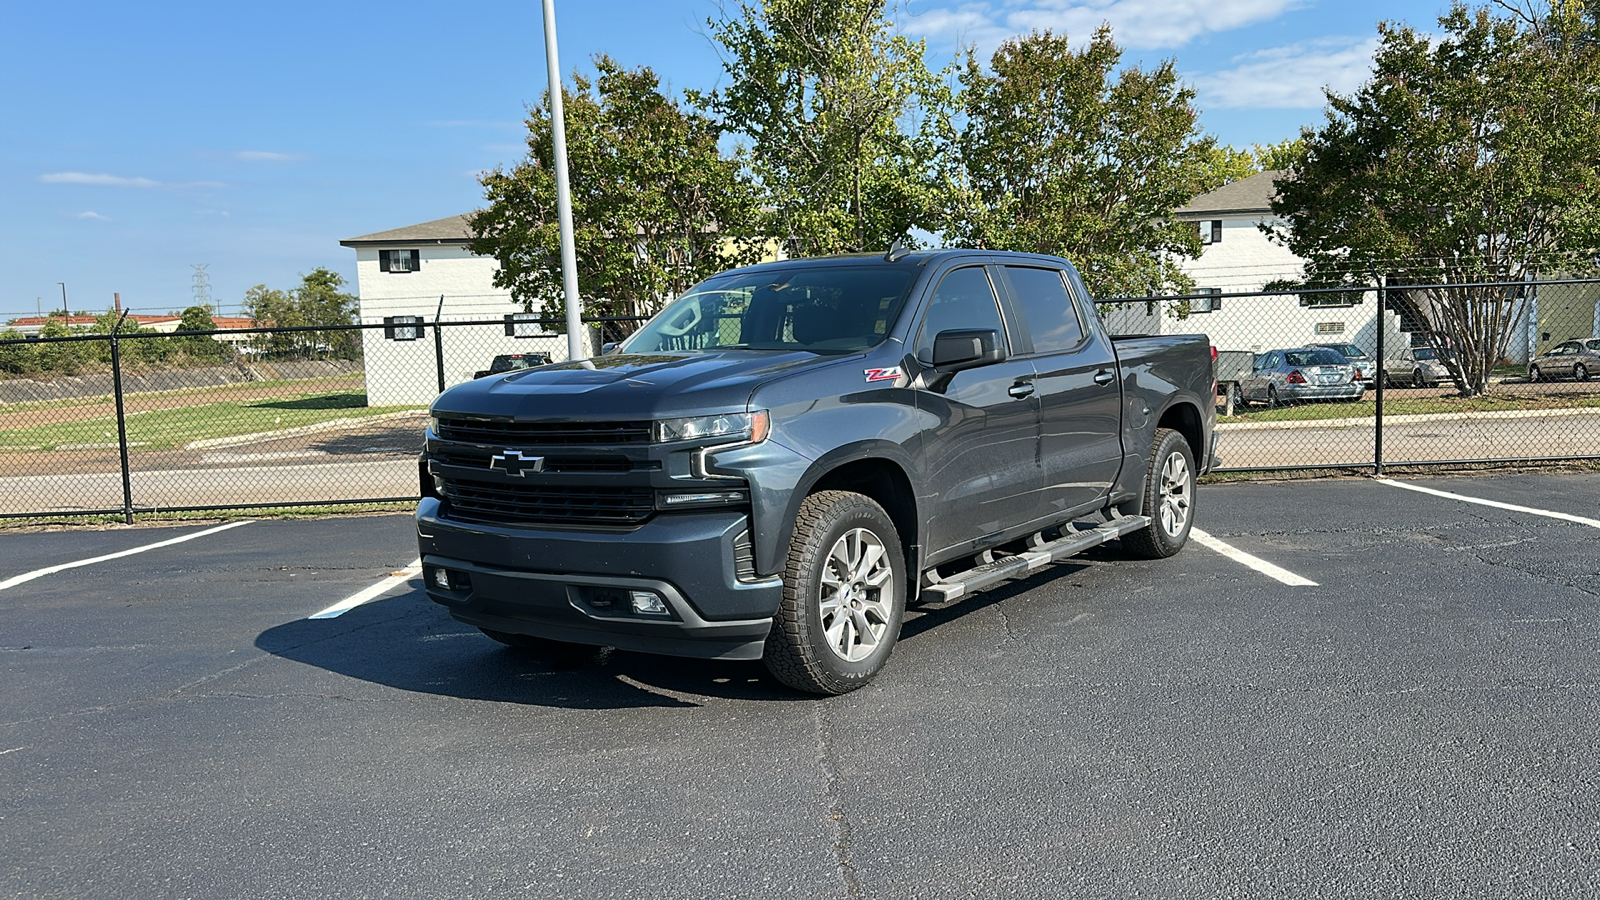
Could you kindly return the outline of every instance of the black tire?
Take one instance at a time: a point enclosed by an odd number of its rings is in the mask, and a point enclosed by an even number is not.
[[[479,628],[486,636],[511,648],[554,664],[565,665],[578,665],[594,659],[603,649],[598,646],[561,641],[523,634],[502,632],[484,628]]]
[[[1279,408],[1280,402],[1275,386],[1269,384],[1267,388],[1266,397],[1266,406],[1269,408]]]
[[[878,503],[860,494],[829,490],[806,497],[797,515],[784,575],[783,599],[764,647],[764,664],[775,678],[796,690],[825,695],[843,694],[869,684],[888,661],[901,628],[908,588],[903,547],[894,523]]]
[[[1532,365],[1529,370],[1529,383],[1535,383],[1540,382],[1542,377],[1542,373],[1537,365]]]
[[[1412,373],[1411,384],[1412,388],[1422,388],[1426,386],[1426,379],[1420,368]]]
[[[1590,373],[1584,364],[1580,363],[1575,363],[1573,369],[1573,376],[1575,381],[1580,382],[1585,382],[1590,378]]]
[[[1245,408],[1247,404],[1240,387],[1237,383],[1230,383],[1226,389],[1226,395],[1225,414],[1230,416]]]
[[[1157,559],[1169,557],[1179,552],[1186,544],[1193,524],[1196,471],[1192,451],[1184,437],[1173,429],[1157,429],[1153,439],[1153,448],[1143,490],[1139,514],[1151,517],[1151,526],[1122,536],[1121,542],[1126,552],[1138,558]]]

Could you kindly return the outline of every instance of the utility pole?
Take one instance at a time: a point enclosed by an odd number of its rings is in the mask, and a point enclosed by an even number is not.
[[[553,0],[543,0],[544,31],[548,72],[550,113],[552,126],[552,143],[557,191],[557,204],[568,337],[569,359],[575,361],[584,356],[580,304],[578,289],[569,179],[565,138],[561,72],[559,62]]]
[[[70,318],[71,312],[68,306],[66,286],[65,286],[64,282],[58,282],[61,288],[62,294],[62,308],[65,316]]]

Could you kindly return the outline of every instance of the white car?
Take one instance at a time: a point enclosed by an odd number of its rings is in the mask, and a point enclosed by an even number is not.
[[[1405,349],[1385,362],[1383,375],[1387,385],[1407,385],[1418,388],[1435,386],[1450,378],[1448,370],[1442,362],[1436,349],[1431,347],[1416,347]]]

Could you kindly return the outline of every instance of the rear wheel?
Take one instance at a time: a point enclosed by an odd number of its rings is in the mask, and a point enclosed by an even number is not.
[[[807,692],[830,695],[846,693],[870,683],[887,662],[900,631],[907,589],[904,554],[898,533],[884,508],[866,496],[845,491],[822,491],[805,498],[798,513],[785,571],[783,598],[764,648],[764,662],[774,677],[790,687]]]
[[[1540,369],[1537,365],[1532,365],[1529,370],[1529,382],[1536,383],[1541,381],[1542,375]]]
[[[1172,556],[1181,550],[1187,541],[1193,522],[1196,475],[1193,455],[1187,441],[1177,431],[1162,428],[1156,431],[1139,513],[1153,519],[1149,527],[1124,536],[1121,543],[1129,553],[1140,558],[1154,559]]]
[[[1277,392],[1275,386],[1269,385],[1267,389],[1266,398],[1266,405],[1270,408],[1277,408],[1280,404]]]
[[[1420,369],[1413,372],[1410,385],[1414,388],[1422,388],[1426,386],[1426,378]]]
[[[1590,374],[1585,365],[1581,363],[1574,364],[1573,373],[1574,381],[1583,382],[1588,380]]]
[[[1246,405],[1240,386],[1236,383],[1230,383],[1226,389],[1225,415],[1232,416],[1239,410],[1243,409]]]

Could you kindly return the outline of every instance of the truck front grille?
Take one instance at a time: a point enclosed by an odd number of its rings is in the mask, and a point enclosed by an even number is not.
[[[660,468],[658,460],[634,459],[620,454],[608,455],[595,454],[579,455],[545,455],[542,471],[552,473],[584,473],[623,474],[636,471],[654,471]],[[494,450],[442,445],[434,448],[429,456],[442,465],[474,469],[489,470]]]
[[[443,493],[450,503],[449,518],[485,524],[524,525],[632,526],[643,522],[654,513],[654,492],[651,488],[610,487],[535,486],[499,483],[447,482]]]
[[[562,422],[516,422],[458,418],[441,418],[438,425],[438,437],[447,441],[508,446],[580,445],[601,446],[649,444],[653,435],[650,421]]]

